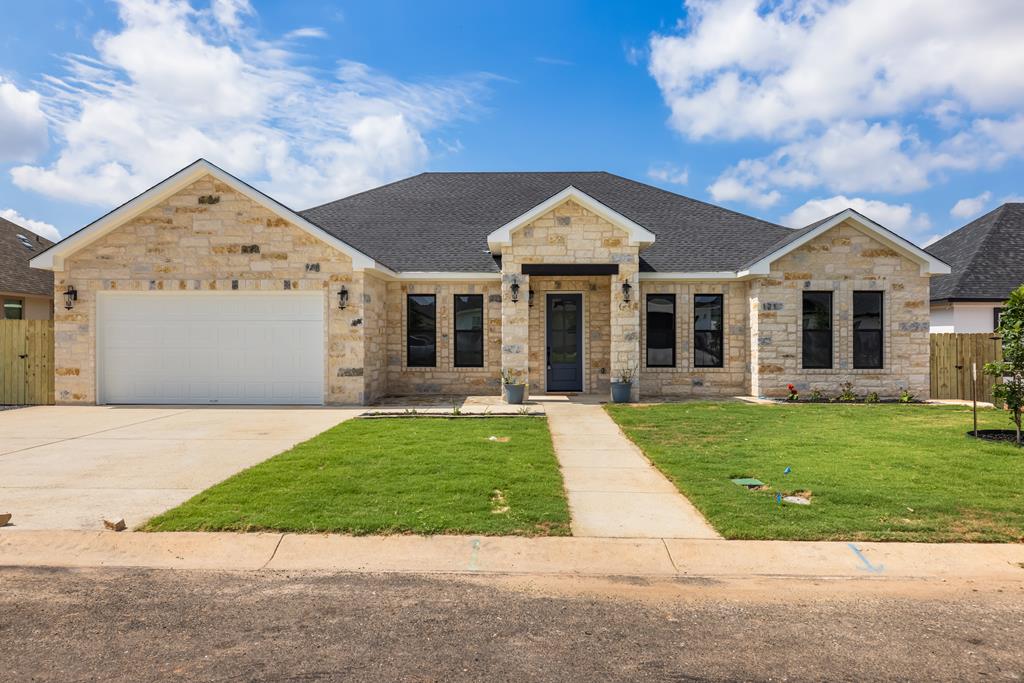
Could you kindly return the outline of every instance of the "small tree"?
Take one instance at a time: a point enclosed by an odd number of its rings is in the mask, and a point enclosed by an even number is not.
[[[995,401],[1007,405],[1016,428],[1016,441],[1018,446],[1022,446],[1022,410],[1024,410],[1024,284],[1011,294],[1002,312],[997,332],[1002,336],[1003,361],[986,364],[984,370],[986,374],[997,378],[993,393]]]

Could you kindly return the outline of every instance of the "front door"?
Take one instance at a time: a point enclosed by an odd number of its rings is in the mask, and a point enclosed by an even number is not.
[[[550,293],[547,297],[547,391],[583,391],[582,335],[582,294],[560,294]]]

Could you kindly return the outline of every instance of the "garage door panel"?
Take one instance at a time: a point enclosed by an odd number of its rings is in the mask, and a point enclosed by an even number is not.
[[[324,390],[324,302],[322,293],[292,293],[287,295],[236,293],[214,294],[194,292],[188,293],[153,293],[101,295],[99,302],[97,354],[100,366],[100,399],[110,403],[322,403]]]

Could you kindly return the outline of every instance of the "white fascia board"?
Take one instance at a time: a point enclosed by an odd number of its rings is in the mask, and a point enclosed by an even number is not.
[[[656,236],[650,231],[571,185],[563,190],[502,226],[488,235],[488,247],[493,254],[500,254],[502,247],[511,245],[511,233],[540,217],[569,200],[573,200],[585,208],[626,231],[629,236],[629,245],[634,246],[645,247],[655,242]]]
[[[393,274],[393,279],[405,281],[497,281],[501,279],[501,273],[495,272],[457,272],[435,271],[401,271]]]
[[[743,277],[769,274],[771,264],[775,261],[849,219],[861,229],[888,246],[907,255],[913,260],[919,263],[922,275],[935,275],[948,274],[952,271],[949,265],[928,253],[907,240],[851,209],[846,209],[826,222],[757,261],[744,270],[738,272],[738,276]]]
[[[205,175],[210,175],[285,220],[350,257],[355,270],[375,269],[390,274],[394,272],[376,263],[373,259],[303,218],[290,209],[204,159],[199,159],[101,218],[67,237],[30,261],[33,268],[62,271],[65,258],[120,226],[127,221],[165,200]]]
[[[733,271],[725,271],[685,272],[682,271],[678,272],[643,272],[639,273],[639,280],[644,281],[701,280],[733,280],[738,279],[738,274]]]

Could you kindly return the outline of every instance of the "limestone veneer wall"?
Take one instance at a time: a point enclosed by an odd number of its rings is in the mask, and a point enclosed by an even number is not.
[[[929,396],[929,277],[921,275],[919,265],[847,222],[834,228],[772,264],[769,276],[750,281],[752,394],[779,397],[787,395],[786,383],[794,383],[803,394],[816,388],[831,397],[839,393],[841,384],[849,381],[860,395],[873,391],[884,397],[896,396],[905,387],[921,399]],[[802,369],[802,293],[805,289],[833,291],[833,369]],[[879,370],[853,368],[852,295],[857,290],[883,291],[883,368]]]
[[[100,291],[275,291],[322,291],[328,333],[325,337],[327,403],[360,403],[364,402],[363,274],[353,275],[351,259],[208,175],[88,245],[66,260],[63,271],[55,273],[55,297],[62,302],[62,293],[70,283],[78,290],[78,302],[70,312],[58,306],[55,316],[55,391],[58,404],[96,402],[96,298]],[[350,290],[350,305],[343,311],[337,308],[337,292],[343,284]],[[245,246],[258,245],[259,253],[242,253]],[[218,198],[215,204],[198,201],[210,195]]]
[[[387,393],[396,395],[441,394],[497,394],[500,389],[502,326],[501,284],[497,279],[474,281],[423,282],[393,281],[387,283],[387,328],[386,333]],[[454,367],[454,296],[458,294],[482,294],[484,304],[484,364],[482,368]],[[407,367],[407,294],[435,294],[437,304],[437,367]]]
[[[613,377],[624,368],[638,366],[640,361],[640,319],[636,293],[640,291],[638,277],[638,247],[629,245],[627,233],[573,201],[568,201],[512,233],[510,245],[503,248],[502,255],[502,366],[530,379],[533,391],[538,391],[537,373],[545,371],[546,366],[537,367],[537,357],[530,345],[536,344],[535,333],[531,333],[531,312],[527,302],[531,283],[531,277],[521,274],[522,264],[550,263],[601,264],[614,263],[619,265],[620,274],[602,278],[609,285],[609,321],[606,334],[609,340],[608,370]],[[518,281],[521,288],[520,302],[514,304],[509,293],[513,281]],[[634,295],[630,303],[623,300],[621,286],[622,282],[630,282]],[[597,391],[604,380],[594,379]],[[639,382],[634,382],[634,398],[637,394]]]
[[[750,392],[748,308],[749,285],[745,282],[681,282],[647,281],[642,283],[641,312],[641,353],[643,361],[641,372],[642,397],[715,397],[744,395]],[[651,293],[675,294],[676,307],[676,364],[673,368],[647,367],[646,352],[646,295]],[[723,328],[724,360],[722,368],[699,368],[694,366],[694,312],[693,303],[695,294],[722,294],[724,310]]]

